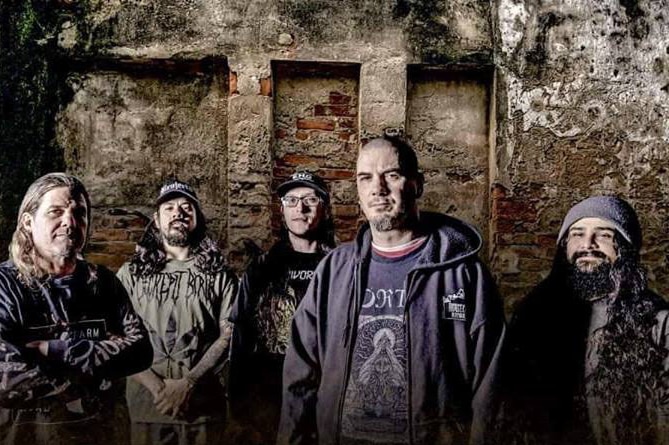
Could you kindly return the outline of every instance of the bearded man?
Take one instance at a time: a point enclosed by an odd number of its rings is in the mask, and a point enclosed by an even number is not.
[[[310,285],[294,316],[284,367],[284,384],[279,443],[362,444],[479,444],[485,441],[491,413],[499,350],[504,330],[503,313],[494,282],[477,256],[483,242],[476,229],[457,219],[440,214],[418,211],[418,200],[422,194],[424,181],[415,152],[407,142],[397,138],[386,137],[371,140],[360,149],[356,167],[356,183],[360,206],[368,221],[360,230],[356,240],[337,248],[321,261]]]
[[[228,354],[232,328],[228,318],[231,304],[237,289],[237,278],[225,267],[223,254],[215,242],[207,235],[205,218],[195,191],[189,184],[176,180],[168,180],[161,188],[155,203],[156,209],[151,223],[136,247],[136,252],[131,261],[124,264],[118,273],[137,311],[147,326],[154,349],[154,359],[151,368],[129,378],[127,396],[132,422],[132,443],[137,445],[186,443],[196,445],[222,442],[226,420],[226,403],[221,371]]]
[[[150,365],[152,354],[148,335],[132,306],[122,285],[109,269],[86,262],[82,256],[91,224],[91,202],[87,191],[79,179],[64,173],[50,173],[39,178],[29,187],[19,208],[17,224],[10,246],[10,260],[0,264],[0,444],[60,445],[119,444],[129,441],[128,411],[124,398],[125,376],[141,371]]]
[[[509,328],[509,341],[504,358],[505,422],[525,443],[614,445],[621,444],[666,444],[669,403],[667,372],[669,368],[669,312],[664,300],[648,289],[645,269],[639,262],[642,234],[636,213],[626,201],[613,196],[597,196],[582,200],[568,211],[558,235],[558,248],[551,274],[531,292],[517,309]]]

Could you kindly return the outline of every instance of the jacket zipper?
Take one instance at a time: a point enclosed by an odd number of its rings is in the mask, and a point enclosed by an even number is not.
[[[407,359],[406,363],[407,381],[407,411],[408,433],[409,445],[414,444],[413,435],[413,430],[412,407],[411,403],[412,395],[411,387],[412,389],[411,356],[411,334],[410,323],[411,321],[409,307],[409,292],[411,287],[413,275],[413,270],[408,273],[405,288],[406,290],[405,305],[404,311],[405,315],[405,333],[407,349]]]
[[[336,444],[340,444],[341,440],[343,409],[347,387],[350,376],[350,369],[349,369],[354,347],[353,343],[354,341],[352,333],[348,339],[346,359],[344,370],[345,370],[344,375],[342,389],[338,406],[338,416],[336,438]],[[357,329],[357,316],[359,308],[358,299],[360,294],[361,278],[361,269],[359,264],[356,265],[355,275],[356,279],[354,299],[353,303],[355,307],[353,319],[349,328],[351,332],[355,329]]]

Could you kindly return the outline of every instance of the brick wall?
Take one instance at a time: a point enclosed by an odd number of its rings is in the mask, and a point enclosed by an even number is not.
[[[355,189],[355,164],[359,139],[359,66],[354,64],[329,64],[282,62],[273,65],[275,92],[274,108],[273,175],[273,190],[298,168],[308,169],[322,176],[327,181],[331,196],[332,211],[335,221],[337,238],[341,241],[347,241],[353,238],[359,224],[360,216]],[[273,217],[273,228],[276,235],[281,224],[281,218],[278,200],[274,196]]]

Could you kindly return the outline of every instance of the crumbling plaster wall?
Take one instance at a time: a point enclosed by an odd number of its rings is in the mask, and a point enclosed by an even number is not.
[[[668,101],[669,75],[666,67],[669,53],[669,3],[665,1],[610,0],[596,1],[531,1],[499,0],[496,12],[497,33],[496,58],[498,81],[497,183],[493,191],[493,217],[496,234],[493,266],[502,284],[502,290],[510,304],[547,273],[555,250],[555,236],[565,212],[576,201],[592,194],[618,194],[628,199],[638,211],[645,234],[643,258],[649,267],[651,285],[665,295],[669,294],[667,254],[669,250],[669,149]]]
[[[224,148],[227,153],[225,170],[219,192],[227,195],[227,204],[210,216],[227,221],[227,235],[224,239],[232,265],[239,269],[245,260],[245,240],[251,239],[266,248],[273,240],[271,225],[272,206],[276,207],[276,198],[272,196],[275,161],[286,150],[275,140],[282,119],[275,119],[271,60],[302,60],[359,64],[354,128],[357,132],[341,143],[355,147],[361,139],[379,135],[388,127],[403,129],[406,121],[407,63],[491,62],[492,46],[489,3],[470,0],[451,2],[429,1],[380,2],[369,0],[272,0],[209,0],[115,1],[89,0],[84,8],[72,8],[73,19],[63,24],[60,40],[62,49],[74,58],[145,61],[166,60],[197,60],[205,57],[226,58],[229,82],[226,119],[220,122],[228,130]],[[323,165],[318,172],[337,181],[334,192],[350,198],[353,187],[353,172]],[[148,210],[129,198],[111,188],[106,189],[112,196],[109,201],[129,213]],[[140,184],[156,182],[156,171],[150,171],[143,177],[127,174],[114,160],[106,168],[126,177],[117,180]],[[357,216],[346,198],[338,210],[342,218],[355,221]],[[87,168],[85,174],[89,183],[106,182],[102,170],[95,172]],[[60,144],[86,146],[74,130],[75,138],[60,138]],[[324,83],[325,96],[334,91]],[[343,236],[348,239],[352,234],[348,229]],[[105,146],[114,151],[111,140]]]
[[[87,58],[196,59],[208,56],[225,57],[229,68],[225,181],[219,193],[227,193],[227,205],[215,216],[227,222],[227,246],[234,266],[244,264],[243,239],[253,239],[266,248],[271,241],[271,220],[274,128],[271,60],[341,61],[360,64],[358,130],[363,139],[391,127],[404,128],[407,121],[407,63],[495,65],[494,110],[489,128],[492,151],[489,161],[491,265],[509,306],[548,273],[555,250],[555,235],[565,211],[577,200],[594,193],[616,193],[628,198],[639,211],[646,236],[643,258],[650,266],[651,285],[666,295],[669,291],[667,259],[669,214],[667,141],[669,137],[667,60],[669,52],[668,5],[667,0],[589,0],[557,1],[519,0],[475,1],[402,0],[383,2],[368,0],[197,0],[89,0],[85,8],[72,10],[72,19],[63,25],[60,35],[61,49],[71,56]]]

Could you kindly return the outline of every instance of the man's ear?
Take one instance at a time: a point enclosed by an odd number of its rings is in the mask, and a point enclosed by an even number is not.
[[[422,172],[417,173],[416,182],[416,199],[420,198],[423,194],[424,190],[424,176]]]
[[[153,215],[153,223],[156,229],[159,229],[159,221],[158,212],[154,212]]]
[[[32,228],[33,220],[32,216],[28,213],[24,213],[21,217],[20,224],[23,229],[30,233],[32,233]]]

